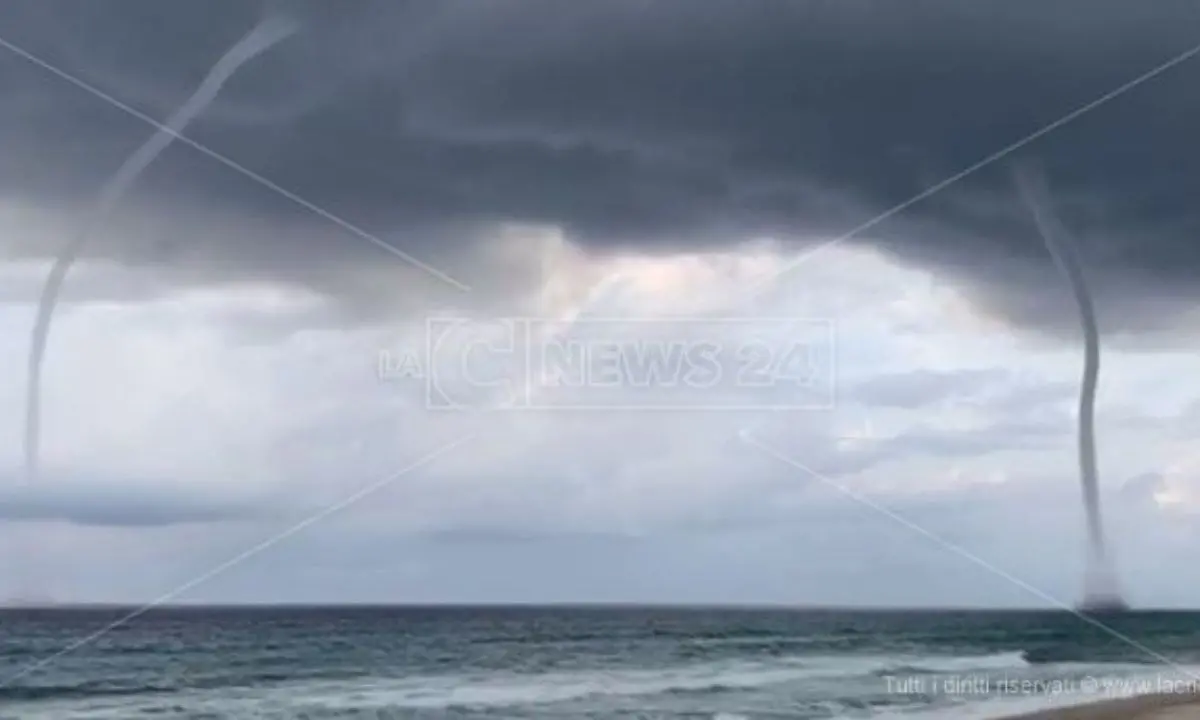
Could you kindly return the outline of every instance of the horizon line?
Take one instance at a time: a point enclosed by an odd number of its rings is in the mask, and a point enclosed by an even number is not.
[[[156,610],[246,609],[584,609],[742,610],[873,612],[1071,612],[1052,605],[1040,606],[938,605],[814,604],[777,602],[582,601],[564,601],[253,601],[183,602],[159,605]],[[0,602],[0,612],[30,610],[121,609],[140,606],[136,601],[111,602],[107,601],[65,601],[22,599],[15,598]],[[1135,606],[1121,611],[1133,614],[1151,612],[1200,612],[1200,606]]]

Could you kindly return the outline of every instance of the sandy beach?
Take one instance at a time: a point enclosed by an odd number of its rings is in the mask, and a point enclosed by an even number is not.
[[[1008,720],[1200,720],[1200,694],[1172,694],[1152,695],[1105,701],[1069,708],[1045,711],[1015,716]]]

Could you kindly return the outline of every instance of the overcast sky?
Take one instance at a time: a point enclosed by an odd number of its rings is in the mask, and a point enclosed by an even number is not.
[[[683,0],[519,3],[352,1],[75,4],[27,0],[0,5],[0,334],[0,535],[0,593],[78,601],[150,601],[304,522],[305,527],[173,599],[216,602],[605,601],[1041,606],[1078,600],[1083,562],[1083,524],[1073,442],[1082,345],[1073,303],[1011,182],[1012,161],[1040,162],[1094,287],[1105,348],[1098,413],[1101,486],[1123,584],[1135,605],[1200,605],[1200,585],[1179,575],[1200,549],[1200,381],[1195,372],[1200,214],[1194,199],[1200,58],[1179,63],[847,239],[829,242],[1200,44],[1200,5],[1163,0],[1150,9],[1113,0],[1056,0],[1027,6],[931,0],[894,5],[842,0]],[[54,256],[79,228],[103,183],[154,128],[98,94],[155,119],[167,119],[229,46],[272,12],[295,19],[299,32],[243,66],[186,135],[229,163],[177,142],[155,161],[95,236],[70,276],[51,334],[44,380],[43,475],[36,487],[20,486],[27,348],[40,286]],[[664,353],[664,367],[596,365],[583,387],[555,386],[546,353],[618,348]]]

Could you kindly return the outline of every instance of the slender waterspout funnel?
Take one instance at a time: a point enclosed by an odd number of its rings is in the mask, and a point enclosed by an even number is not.
[[[1115,567],[1108,548],[1103,525],[1096,459],[1094,424],[1094,409],[1100,359],[1098,328],[1093,303],[1071,236],[1053,212],[1049,190],[1043,174],[1037,166],[1025,161],[1015,166],[1014,174],[1021,197],[1032,213],[1039,232],[1060,270],[1069,281],[1078,307],[1085,340],[1085,355],[1079,409],[1079,461],[1082,493],[1087,522],[1088,549],[1084,581],[1083,609],[1097,611],[1116,611],[1126,609],[1117,581]]]
[[[40,470],[39,457],[41,412],[40,392],[42,367],[53,314],[58,302],[59,293],[73,264],[85,248],[93,232],[107,217],[142,173],[171,143],[216,97],[225,82],[244,64],[294,33],[297,29],[296,23],[285,17],[272,16],[263,20],[237,42],[217,61],[196,91],[161,127],[122,164],[101,190],[79,233],[73,237],[56,258],[42,291],[38,306],[29,355],[25,434],[25,475],[28,482],[35,483]]]
[[[24,450],[25,482],[31,485],[38,484],[40,473],[41,389],[42,368],[53,316],[62,287],[73,264],[85,249],[95,230],[102,224],[142,173],[215,98],[226,81],[243,65],[297,31],[298,25],[286,16],[274,15],[265,18],[235,44],[217,61],[196,91],[148,140],[129,156],[102,188],[81,229],[58,254],[43,287],[31,338],[28,362]],[[30,578],[39,573],[30,548],[21,547],[16,550],[23,568],[17,571],[18,596],[33,595]]]

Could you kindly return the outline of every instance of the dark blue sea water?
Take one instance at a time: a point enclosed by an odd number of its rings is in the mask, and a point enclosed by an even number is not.
[[[441,719],[623,719],[988,718],[1056,704],[1073,704],[1106,696],[1200,685],[1200,613],[1136,613],[1100,619],[1113,633],[1064,612],[877,612],[643,608],[455,608],[156,609],[40,666],[35,666],[125,614],[117,609],[0,611],[0,718],[187,719],[195,720],[388,718]]]

